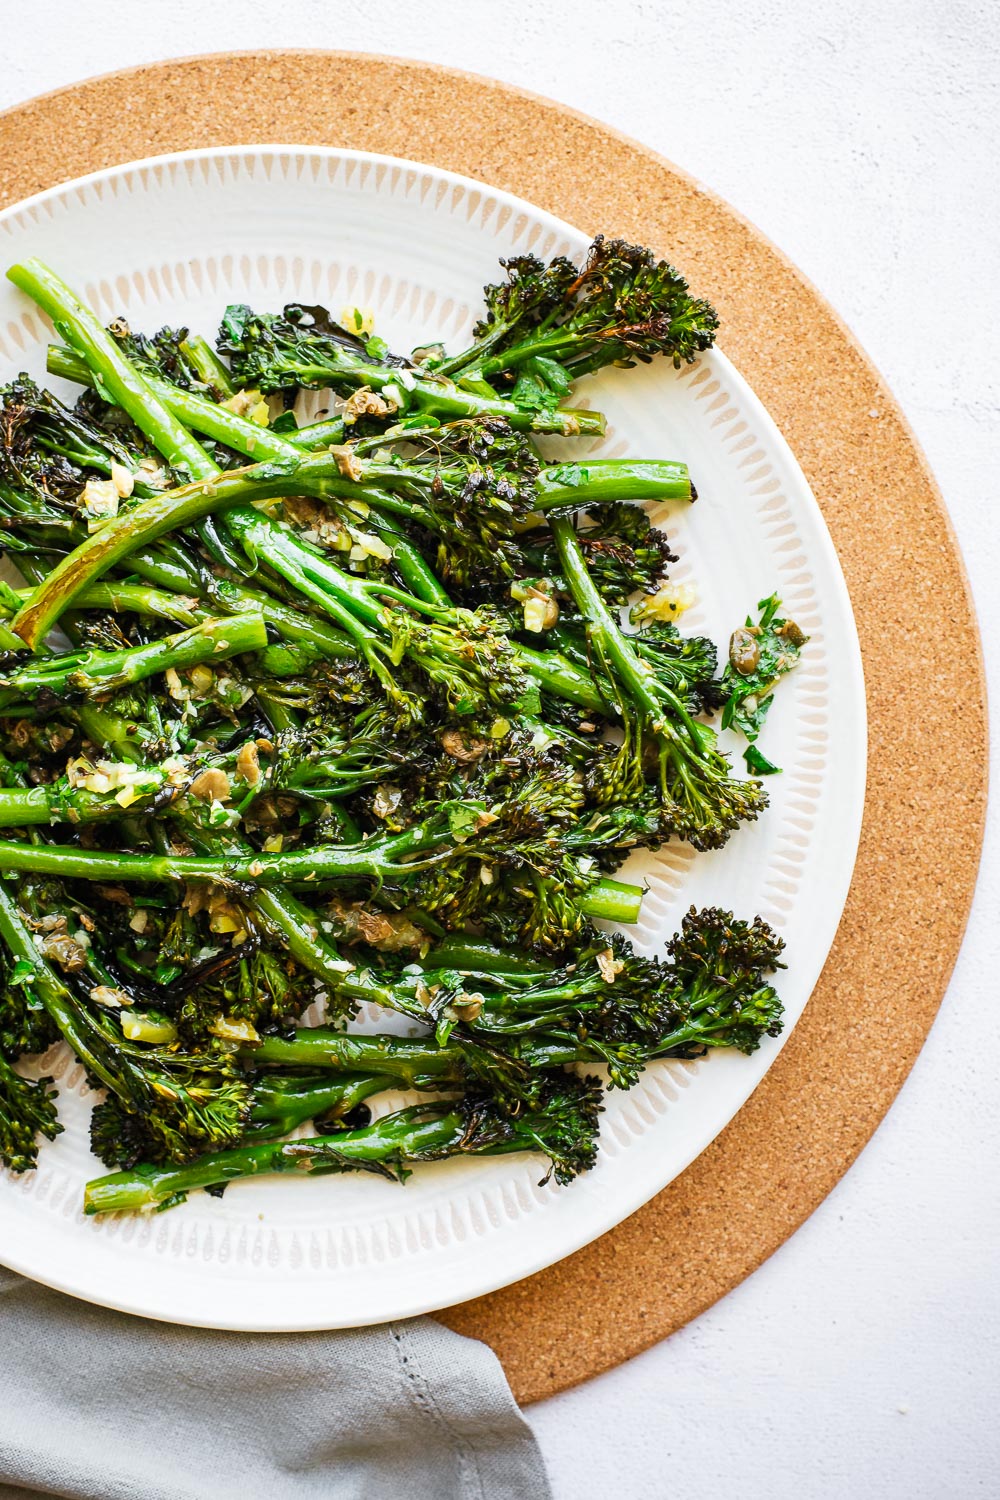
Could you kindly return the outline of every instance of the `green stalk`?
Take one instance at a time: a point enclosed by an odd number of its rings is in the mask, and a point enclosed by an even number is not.
[[[219,579],[211,581],[210,590],[212,601],[234,615],[245,613],[258,614],[287,641],[316,648],[323,657],[344,659],[357,656],[357,651],[347,636],[330,627],[324,620],[290,607],[274,597],[226,579]]]
[[[638,921],[643,897],[643,888],[606,877],[602,877],[587,890],[578,896],[575,903],[583,914],[597,920],[603,920],[621,925],[632,925]]]
[[[189,1165],[176,1168],[142,1167],[96,1179],[86,1185],[84,1213],[129,1212],[169,1203],[192,1190],[263,1174],[290,1172],[300,1176],[372,1168],[387,1163],[397,1169],[403,1163],[463,1153],[466,1124],[461,1113],[441,1105],[416,1105],[384,1117],[366,1128],[289,1142],[252,1145],[204,1156]],[[484,1154],[512,1149],[505,1141],[482,1149]]]
[[[200,593],[201,581],[199,571],[185,553],[183,548],[170,538],[161,540],[159,545],[146,551],[136,550],[129,557],[128,570],[155,587],[179,594],[195,597]]]
[[[71,1047],[93,1077],[112,1089],[117,1087],[118,1081],[94,1051],[86,1033],[81,1027],[68,988],[40,955],[15,903],[4,885],[0,882],[0,935],[15,963],[26,964],[30,969],[32,990]]]
[[[111,582],[92,584],[77,597],[76,606],[82,610],[93,610],[117,614],[132,613],[149,618],[162,618],[189,626],[194,626],[205,613],[197,609],[197,599],[155,588],[149,585]],[[9,619],[15,610],[0,600],[0,615]],[[21,601],[26,602],[34,591],[30,588],[15,591]],[[24,641],[9,632],[12,639],[17,641],[16,649],[24,649]]]
[[[286,890],[258,889],[255,894],[255,906],[267,923],[279,933],[293,958],[326,983],[336,992],[369,1003],[391,1006],[391,991],[347,965],[336,948],[322,932],[315,914]]]
[[[205,384],[214,387],[227,396],[234,394],[229,371],[205,338],[200,335],[189,333],[179,347]]]
[[[100,881],[175,881],[246,882],[268,890],[277,886],[334,883],[391,876],[403,877],[424,867],[424,862],[411,857],[439,848],[447,839],[440,825],[417,824],[406,832],[353,845],[331,845],[279,854],[234,854],[223,857],[182,856],[87,850],[70,846],[38,846],[0,840],[0,873],[17,871]],[[576,900],[584,914],[610,921],[628,923],[637,920],[643,894],[639,888],[603,878]]]
[[[24,650],[24,642],[7,624],[4,620],[0,620],[0,650],[19,652]]]
[[[83,787],[69,787],[62,781],[28,788],[0,788],[0,826],[9,827],[47,826],[63,823],[75,825],[123,816],[123,804],[117,802],[117,792],[92,792]],[[142,812],[158,802],[166,786],[168,800],[175,795],[163,774],[151,768],[144,772],[143,780],[128,787],[132,799],[127,805],[132,812]]]
[[[110,758],[139,765],[146,759],[149,740],[154,737],[146,726],[125,718],[119,713],[92,702],[85,701],[73,705],[72,714],[82,727],[86,739],[94,746],[104,747],[110,754]]]
[[[636,703],[648,716],[654,731],[676,737],[676,733],[665,719],[664,707],[668,706],[683,724],[696,747],[701,745],[701,732],[682,702],[657,680],[652,668],[636,653],[606,605],[589,572],[572,518],[557,517],[552,520],[552,532],[557,545],[563,570],[576,604],[587,621],[588,636],[597,644],[601,656],[614,668],[616,676]]]
[[[225,473],[154,496],[108,520],[54,568],[15,617],[14,628],[28,645],[35,649],[66,610],[76,601],[80,592],[130,555],[168,533],[208,516],[285,495],[300,494],[321,498],[340,474],[335,457],[327,453],[305,458],[286,470],[271,462]],[[256,513],[248,509],[245,521],[257,520]]]
[[[302,1027],[290,1039],[267,1037],[240,1053],[243,1060],[251,1066],[334,1069],[387,1077],[390,1081],[386,1086],[406,1090],[437,1090],[460,1083],[462,1075],[462,1056],[459,1048],[438,1046],[432,1039],[412,1039],[389,1035],[350,1034],[327,1027]]]
[[[385,672],[372,657],[372,630],[380,633],[376,643],[385,647],[380,637],[386,626],[385,608],[381,600],[389,591],[379,583],[369,584],[347,573],[299,539],[292,529],[248,508],[231,512],[230,526],[252,557],[262,556],[272,568],[351,634],[381,677]],[[605,715],[609,707],[590,677],[559,654],[514,646],[513,657],[545,689],[588,710]],[[451,607],[447,596],[438,584],[437,592],[441,607]],[[436,583],[428,569],[428,579]]]
[[[193,479],[206,478],[218,471],[217,467],[196,441],[153,392],[145,379],[125,357],[94,313],[76,297],[72,290],[42,262],[35,257],[9,268],[6,276],[37,303],[50,318],[60,334],[87,362],[99,387],[131,417],[172,467],[186,470]]]
[[[537,479],[538,510],[542,512],[560,507],[586,508],[592,505],[617,501],[654,500],[660,501],[675,500],[691,501],[696,497],[686,463],[670,461],[614,459],[588,459],[578,463],[567,463],[543,469]]]
[[[554,650],[540,651],[519,644],[515,649],[515,656],[539,685],[557,697],[576,704],[603,717],[612,713],[613,709],[602,695],[591,676],[573,663],[564,655]]]
[[[344,443],[348,435],[343,419],[339,418],[326,418],[295,429],[288,428],[283,434],[290,443],[303,450],[312,451]]]
[[[220,472],[217,464],[155,394],[141,374],[124,355],[98,319],[52,271],[36,258],[9,268],[7,277],[34,299],[52,319],[58,333],[67,340],[86,361],[100,389],[129,415],[174,470],[195,480],[206,480]],[[192,517],[200,540],[216,561],[237,570],[241,562],[218,531],[210,513],[200,512]],[[14,627],[34,649],[45,636],[29,623],[27,637],[24,633],[24,621],[17,620]],[[26,620],[31,621],[31,605]]]
[[[447,837],[439,823],[416,825],[401,834],[371,839],[360,845],[330,845],[284,853],[233,853],[223,857],[184,856],[93,851],[72,847],[36,847],[0,840],[0,871],[25,871],[80,879],[136,881],[174,881],[247,882],[267,888],[292,884],[376,878],[387,875],[404,876],[425,867],[408,857],[438,848]]]
[[[279,434],[238,414],[197,393],[186,390],[148,372],[141,376],[150,392],[180,423],[247,456],[253,462],[286,458],[299,459],[302,450]],[[49,373],[104,391],[104,387],[85,361],[72,351],[56,346],[49,346],[47,365]]]
[[[309,363],[304,360],[289,359],[277,364],[267,382],[269,389],[298,385],[316,389],[331,388],[338,392],[364,387],[385,393],[396,403],[400,411],[424,412],[444,421],[483,416],[502,417],[515,429],[569,436],[604,436],[605,420],[601,413],[583,409],[563,409],[532,412],[494,394],[478,393],[455,384],[446,378],[430,379],[409,372],[403,377],[398,367],[378,365],[338,349],[335,361]]]
[[[58,564],[16,615],[13,628],[34,649],[82,590],[131,553],[171,531],[214,513],[229,511],[229,527],[247,538],[263,519],[250,508],[251,503],[294,493],[321,498],[344,495],[345,483],[336,454],[321,454],[303,458],[265,462],[151,497],[110,520]],[[355,605],[365,607],[366,586],[327,563],[326,577],[337,578],[337,593],[351,592]],[[316,570],[312,551],[300,543],[293,584],[301,589],[303,569],[315,578]],[[586,504],[586,484],[575,488],[576,504]],[[371,603],[366,608],[372,624],[379,610]],[[363,488],[349,481],[349,492],[363,495]],[[321,603],[315,589],[304,589],[308,596]],[[392,466],[376,465],[380,477]],[[424,564],[428,593],[432,576]],[[347,628],[340,612],[336,621]],[[273,562],[269,552],[261,548],[263,555]],[[407,561],[416,564],[416,551]],[[606,486],[606,476],[595,483]]]
[[[205,435],[227,442],[221,426],[202,425],[213,421],[205,407],[216,408],[216,403],[193,392],[187,392],[160,378],[146,375],[145,379],[160,398],[182,422]],[[299,427],[285,429],[280,434],[271,430],[270,435],[301,451],[312,451],[344,443],[347,433],[342,418],[328,418]],[[181,346],[207,384],[224,391],[228,397],[234,394],[230,372],[203,338],[188,338]],[[79,384],[93,386],[97,383],[86,362],[72,350],[59,345],[49,345],[47,355],[47,370],[52,374]],[[226,444],[242,451],[236,443]],[[230,426],[229,431],[234,433],[240,429]]]
[[[466,1074],[463,1070],[468,1052],[452,1045],[440,1046],[431,1036],[411,1039],[389,1035],[351,1036],[330,1027],[301,1027],[290,1038],[266,1037],[254,1048],[246,1048],[240,1055],[248,1066],[276,1069],[331,1069],[339,1075],[342,1070],[361,1069],[361,1076],[379,1075],[383,1088],[429,1092],[461,1087]],[[536,1073],[580,1063],[601,1063],[604,1055],[584,1041],[574,1044],[543,1039],[508,1043],[505,1055]],[[275,1076],[264,1072],[262,1079]]]
[[[262,650],[267,644],[266,626],[261,616],[248,614],[208,620],[187,631],[122,651],[93,650],[43,657],[0,676],[0,705],[4,706],[23,697],[30,698],[42,690],[69,694],[109,693],[171,668],[182,670],[201,663],[222,661],[245,652]]]
[[[321,1119],[326,1122],[344,1118],[366,1099],[394,1087],[394,1078],[376,1073],[343,1073],[324,1080],[320,1077],[301,1078],[266,1075],[254,1084],[250,1132],[257,1138],[285,1136],[305,1122]]]

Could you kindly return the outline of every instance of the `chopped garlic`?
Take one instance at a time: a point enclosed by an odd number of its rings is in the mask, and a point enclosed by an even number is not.
[[[382,820],[389,818],[401,804],[403,794],[401,789],[388,784],[384,784],[379,786],[372,802],[372,810],[375,816]]]
[[[261,779],[261,772],[257,747],[252,741],[248,741],[242,747],[238,755],[236,767],[238,773],[249,786],[256,786]]]
[[[355,561],[370,555],[389,562],[393,557],[393,550],[382,538],[374,534],[349,528],[354,544],[351,549],[351,556]]]
[[[352,394],[343,405],[343,416],[345,425],[352,425],[360,416],[369,415],[381,418],[391,415],[394,409],[383,397],[366,386],[362,386]]]
[[[647,620],[673,621],[696,603],[697,595],[691,584],[674,584],[666,583],[653,594],[646,595],[636,606],[632,613],[633,620],[637,623]]]
[[[196,798],[208,802],[225,802],[231,798],[231,786],[227,774],[219,768],[208,768],[192,781],[189,788],[190,794]]]
[[[171,667],[164,672],[165,679],[170,696],[177,701],[186,702],[190,696],[189,689],[183,685],[178,673],[175,668]]]
[[[221,1016],[208,1027],[209,1032],[219,1039],[228,1041],[252,1043],[260,1040],[258,1033],[250,1021],[230,1016]]]
[[[89,993],[91,1001],[105,1008],[118,1010],[130,1007],[134,1004],[132,999],[125,991],[111,986],[102,985],[92,988]]]
[[[260,405],[264,405],[266,413],[266,404],[262,400],[260,390],[243,390],[236,393],[231,397],[221,403],[222,407],[241,417],[249,417],[253,420],[253,413]]]
[[[369,307],[362,308],[346,305],[341,309],[340,320],[341,326],[362,338],[367,338],[372,335],[375,325],[375,315],[373,309]]]
[[[617,976],[624,967],[623,961],[616,959],[612,949],[608,948],[596,955],[596,962],[601,975],[605,982],[613,984]]]
[[[82,493],[82,512],[88,521],[88,529],[93,530],[96,526],[117,515],[119,507],[120,494],[113,479],[101,480],[92,479],[87,481]]]
[[[211,931],[218,934],[236,933],[242,930],[242,923],[239,917],[224,909],[211,914],[209,925]]]
[[[541,596],[533,596],[526,599],[523,604],[523,620],[525,630],[534,633],[542,633],[556,623],[558,616],[558,607],[554,600]]]
[[[127,1040],[154,1044],[165,1045],[177,1040],[177,1030],[173,1023],[165,1019],[158,1019],[144,1012],[126,1011],[120,1017],[121,1030]]]
[[[110,476],[119,497],[124,499],[129,497],[133,494],[135,479],[134,474],[125,466],[113,460],[110,467]]]
[[[332,445],[329,450],[335,461],[341,476],[355,482],[361,479],[363,472],[360,462],[349,445]]]
[[[193,696],[201,698],[208,696],[212,691],[215,684],[214,675],[210,668],[202,664],[198,664],[189,671],[189,679]]]
[[[134,913],[130,919],[129,925],[132,930],[140,934],[145,932],[149,923],[149,912],[145,909],[139,909]]]

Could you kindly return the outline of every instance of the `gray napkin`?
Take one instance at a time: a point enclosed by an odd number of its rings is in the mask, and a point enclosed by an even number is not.
[[[36,1493],[102,1500],[450,1500],[551,1500],[541,1455],[492,1351],[425,1318],[354,1331],[287,1335],[236,1334],[179,1328],[102,1310],[40,1287],[0,1268],[0,1500],[19,1500]]]

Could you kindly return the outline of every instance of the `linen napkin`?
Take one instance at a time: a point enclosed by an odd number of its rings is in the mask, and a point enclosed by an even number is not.
[[[91,1500],[435,1500],[552,1500],[540,1452],[492,1350],[424,1318],[352,1331],[303,1334],[242,1334],[183,1328],[106,1311],[51,1291],[0,1268],[0,1500],[43,1494]]]

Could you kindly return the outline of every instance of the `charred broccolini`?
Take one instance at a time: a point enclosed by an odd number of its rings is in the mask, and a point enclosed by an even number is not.
[[[676,837],[713,849],[767,806],[761,782],[735,775],[708,719],[717,712],[754,741],[776,685],[805,641],[774,599],[734,642],[721,677],[713,641],[684,634],[660,608],[674,556],[641,502],[691,503],[697,496],[683,461],[541,456],[535,435],[599,437],[603,416],[573,402],[574,382],[596,370],[664,357],[679,367],[713,344],[716,314],[648,250],[598,237],[582,267],[526,256],[506,263],[467,348],[454,354],[430,340],[407,357],[318,307],[227,308],[216,345],[184,328],[142,334],[118,319],[106,329],[50,269],[32,260],[8,273],[57,326],[48,369],[82,388],[73,408],[22,373],[0,391],[0,539],[23,578],[0,586],[0,930],[5,954],[0,1009],[0,1162],[23,1172],[60,1128],[54,1089],[38,1060],[55,1041],[70,1045],[105,1098],[93,1111],[92,1148],[116,1173],[87,1187],[88,1213],[165,1206],[257,1172],[368,1170],[403,1179],[416,1164],[446,1156],[539,1151],[562,1184],[594,1162],[602,1087],[579,1070],[600,1068],[609,1087],[628,1088],[656,1057],[695,1057],[719,1045],[749,1052],[780,1030],[781,1005],[770,981],[783,945],[763,922],[692,909],[658,961],[594,925],[635,923],[643,891],[614,877],[628,851]],[[405,1016],[420,1037],[360,1036],[348,1024],[362,1002]],[[300,391],[330,389],[337,410],[302,426],[291,409]],[[390,1089],[417,1093],[421,1102],[380,1117],[377,1097]],[[750,769],[773,769],[752,743]],[[281,1139],[311,1121],[315,1136]]]

